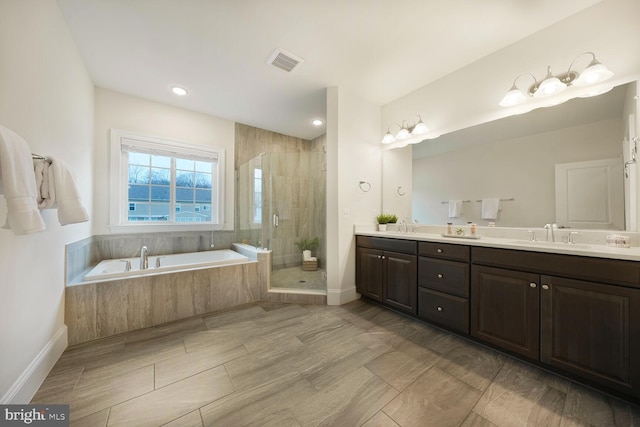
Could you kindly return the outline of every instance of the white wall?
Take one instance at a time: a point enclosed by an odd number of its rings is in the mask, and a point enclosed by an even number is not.
[[[34,152],[59,158],[67,164],[75,174],[82,199],[90,215],[92,202],[93,124],[93,86],[55,0],[2,0],[0,7],[0,124],[14,130],[28,142]],[[46,231],[24,236],[15,236],[11,231],[0,229],[0,311],[2,322],[0,333],[0,403],[27,403],[66,346],[66,327],[64,323],[64,293],[65,285],[64,262],[65,244],[90,236],[90,222],[62,227],[57,221],[57,211],[44,211]],[[6,201],[0,195],[0,224],[6,222]]]
[[[327,88],[327,281],[327,302],[331,305],[340,305],[357,298],[355,290],[355,247],[354,224],[374,224],[376,215],[381,211],[381,149],[378,132],[380,125],[380,107],[337,88]],[[359,181],[365,181],[371,184],[370,192],[360,190]]]
[[[225,230],[232,230],[234,221],[234,150],[235,128],[234,122],[195,112],[151,101],[96,87],[95,104],[95,146],[96,158],[94,166],[95,181],[94,192],[103,196],[94,199],[94,235],[110,234],[108,225],[109,199],[109,151],[110,129],[117,129],[197,145],[223,147],[226,151],[225,202]]]
[[[623,122],[618,118],[513,139],[496,141],[438,155],[413,160],[413,195],[414,217],[427,224],[464,224],[468,221],[487,226],[488,221],[481,219],[481,204],[474,201],[485,198],[515,198],[502,203],[502,209],[495,222],[497,226],[514,227],[541,227],[546,223],[555,222],[555,164],[622,157]],[[460,218],[448,218],[448,204],[440,203],[452,199],[472,200],[464,204]]]
[[[544,77],[548,64],[556,74],[565,71],[573,59],[583,52],[593,51],[599,60],[615,72],[615,76],[604,84],[617,85],[637,80],[640,75],[640,50],[637,45],[640,38],[640,27],[637,23],[637,18],[640,14],[640,2],[636,0],[602,1],[589,8],[444,77],[382,107],[382,118],[379,139],[391,124],[413,119],[418,113],[431,130],[429,136],[433,137],[526,111],[534,106],[539,107],[547,101],[543,99],[510,108],[499,107],[498,103],[516,77],[524,73],[531,73],[540,78]],[[588,65],[590,57],[585,55],[575,64],[579,71]],[[385,178],[385,203],[390,197],[386,190],[394,191],[394,186],[387,183]],[[405,172],[411,170],[412,162],[406,162],[402,168]],[[519,86],[526,87],[528,80],[523,78]],[[569,88],[564,93],[569,95],[578,88]]]
[[[593,51],[601,62],[607,65],[616,75],[607,83],[626,83],[636,79],[640,70],[640,50],[638,46],[640,31],[637,19],[640,14],[640,2],[636,0],[606,0],[593,6],[442,78],[382,107],[382,125],[379,131],[380,139],[390,124],[412,119],[419,114],[434,134],[441,134],[483,123],[524,111],[528,106],[535,105],[539,106],[547,101],[543,99],[512,108],[502,108],[497,105],[518,75],[530,72],[540,79],[544,77],[547,65],[551,66],[553,72],[560,73],[567,70],[571,61],[584,52]],[[587,66],[591,56],[585,56],[574,64],[580,70]],[[519,85],[525,88],[529,81],[523,78]],[[564,92],[569,93],[577,88],[569,88]]]

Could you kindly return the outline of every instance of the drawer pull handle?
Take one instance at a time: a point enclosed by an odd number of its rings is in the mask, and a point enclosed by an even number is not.
[[[529,286],[532,288],[536,288],[537,286],[537,284],[532,282],[531,284],[530,282]]]
[[[437,253],[441,253],[444,251],[442,249],[438,248],[437,251]]]
[[[442,274],[438,274],[437,277],[437,278],[442,279],[443,277],[443,275]]]
[[[545,284],[543,284],[542,287],[544,290],[548,290],[549,289],[549,285]]]
[[[443,310],[444,309],[440,306],[438,306],[437,309],[438,312],[442,312]]]

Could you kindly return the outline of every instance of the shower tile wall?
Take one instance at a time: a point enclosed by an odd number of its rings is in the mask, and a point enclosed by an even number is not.
[[[325,153],[326,139],[324,135],[311,141],[275,133],[245,125],[236,123],[235,168],[239,172],[263,152],[270,161],[263,161],[263,176],[267,177],[272,172],[272,187],[275,199],[283,202],[273,204],[279,216],[279,226],[270,242],[265,241],[269,235],[267,226],[272,220],[268,209],[263,209],[263,245],[273,249],[273,268],[301,265],[301,255],[295,244],[300,239],[319,238],[320,244],[314,254],[322,267],[325,261],[326,195],[326,157]],[[251,210],[241,203],[249,203],[248,189],[243,189],[239,185],[238,196],[239,207],[236,211],[236,224],[242,224],[241,217],[238,212]],[[240,225],[238,233],[240,238],[246,238],[252,245],[257,233],[249,227]],[[263,206],[269,206],[270,199],[263,200]]]
[[[275,228],[270,237],[270,247],[273,251],[274,269],[301,265],[301,253],[295,242],[305,239],[309,240],[318,237],[320,241],[324,242],[326,186],[324,173],[320,167],[322,160],[322,153],[314,152],[299,152],[297,153],[275,153],[269,156],[271,161],[267,162],[265,174],[271,177],[272,192],[266,192],[265,204],[273,206],[273,212],[279,216],[279,226]],[[314,257],[324,253],[321,248],[315,248]],[[319,262],[323,266],[324,257],[320,255]],[[271,218],[265,218],[265,222]]]

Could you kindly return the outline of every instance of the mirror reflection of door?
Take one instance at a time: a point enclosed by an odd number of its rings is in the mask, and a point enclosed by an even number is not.
[[[555,165],[556,209],[556,221],[558,225],[572,228],[591,229],[624,229],[624,208],[623,163],[621,158],[559,164]]]

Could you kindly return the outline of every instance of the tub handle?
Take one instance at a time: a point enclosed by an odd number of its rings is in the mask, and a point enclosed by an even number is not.
[[[273,223],[274,227],[278,227],[279,225],[279,219],[277,214],[274,214],[273,217]]]
[[[120,260],[118,261],[126,263],[125,266],[125,271],[131,271],[131,262],[128,260]]]

